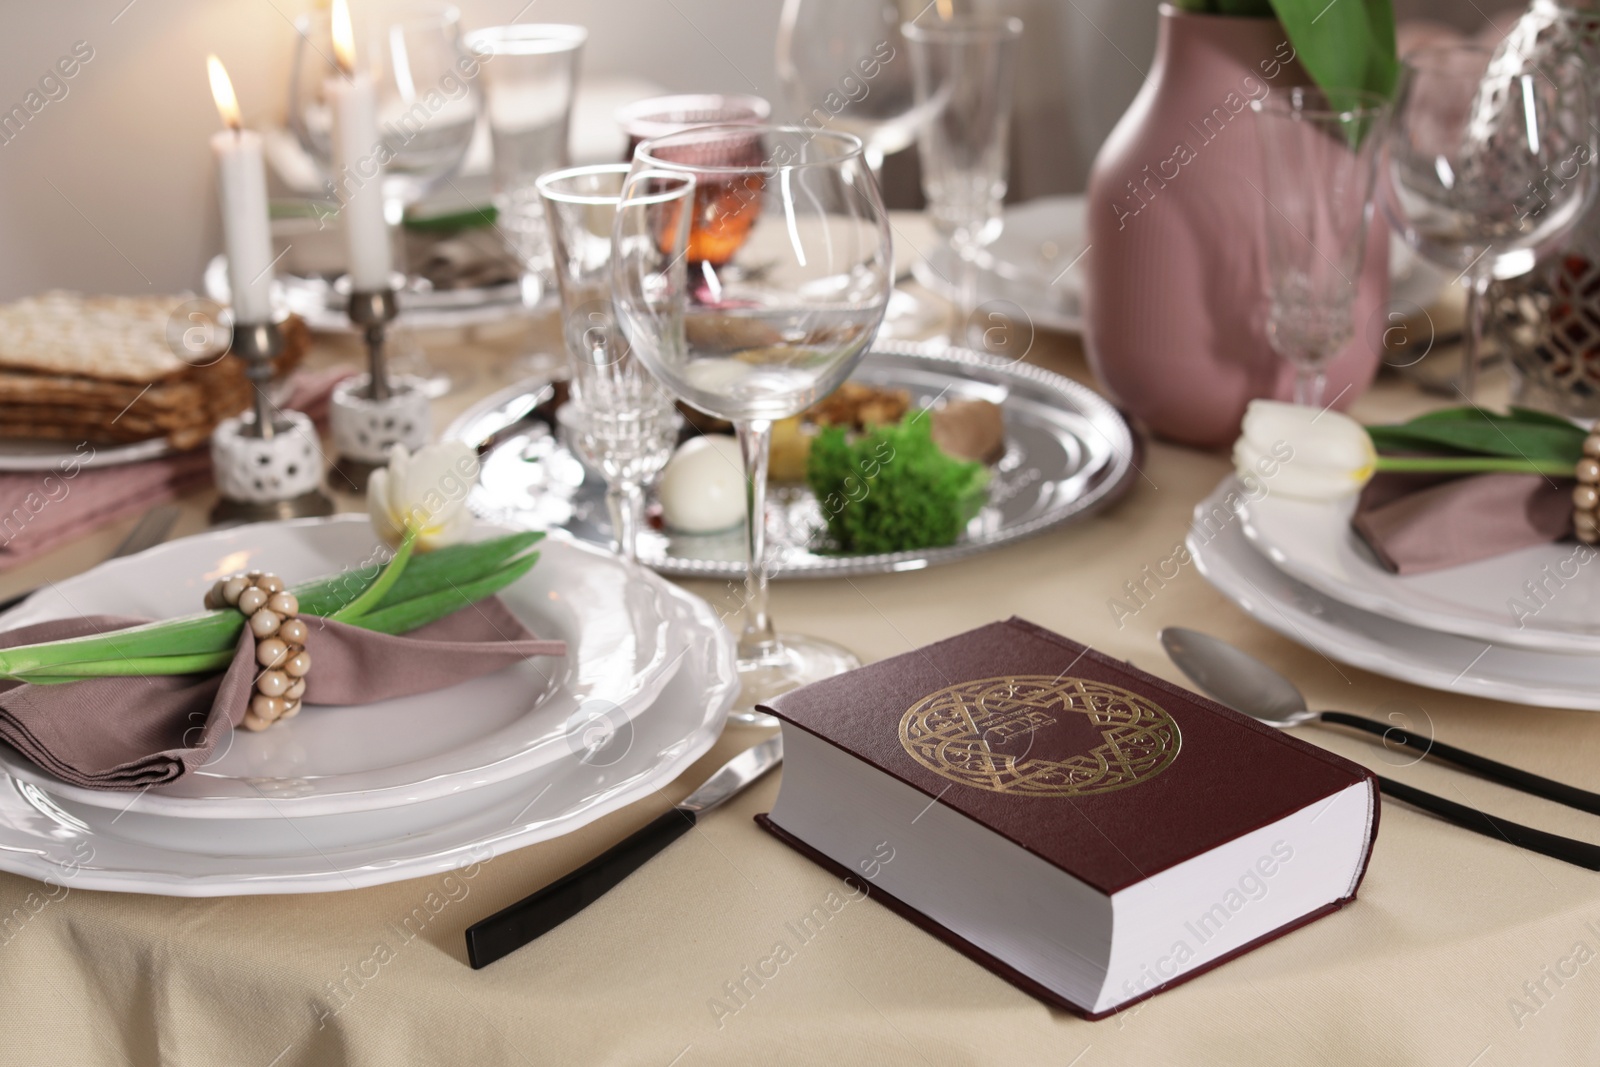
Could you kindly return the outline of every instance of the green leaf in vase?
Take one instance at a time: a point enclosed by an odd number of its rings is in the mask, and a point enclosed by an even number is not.
[[[1389,0],[1271,0],[1302,65],[1320,87],[1331,94],[1341,90],[1364,90],[1391,97],[1398,72],[1393,9]]]

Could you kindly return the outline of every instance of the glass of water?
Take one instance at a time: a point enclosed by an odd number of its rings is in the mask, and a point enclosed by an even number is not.
[[[680,423],[673,400],[634,357],[627,340],[616,330],[611,295],[612,232],[629,165],[608,164],[555,171],[541,176],[535,184],[546,214],[560,298],[564,339],[571,369],[570,401],[560,415],[566,437],[580,459],[606,479],[608,507],[619,554],[632,561],[637,558],[636,541],[643,513],[645,490],[661,472],[672,453]],[[662,175],[656,182],[655,196],[664,204],[683,204],[692,194],[692,179]]]
[[[581,51],[588,35],[582,26],[557,24],[511,24],[472,31],[466,40],[468,50],[480,64],[492,149],[492,178],[500,228],[524,270],[523,301],[531,307],[541,301],[547,278],[554,268],[544,205],[535,184],[541,175],[569,164],[569,125]]]
[[[918,135],[923,187],[931,220],[957,253],[961,267],[958,311],[962,328],[952,335],[961,342],[976,305],[977,257],[1002,231],[1001,207],[1007,189],[1009,129],[1015,77],[1023,25],[1018,18],[974,14],[944,18],[932,5],[901,28],[910,54],[917,103],[927,113]]]
[[[616,221],[613,295],[619,321],[637,356],[679,399],[735,425],[746,470],[748,571],[740,663],[743,703],[754,704],[859,664],[850,651],[818,638],[776,633],[768,613],[764,510],[771,422],[798,414],[846,380],[879,329],[892,285],[892,254],[887,219],[860,140],[852,135],[801,127],[724,126],[694,129],[640,143]],[[661,199],[670,177],[690,177],[696,189],[692,196]]]

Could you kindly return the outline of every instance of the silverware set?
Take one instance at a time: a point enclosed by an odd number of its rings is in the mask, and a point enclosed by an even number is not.
[[[1218,638],[1183,627],[1162,629],[1160,639],[1170,658],[1195,685],[1221,702],[1261,722],[1280,729],[1318,722],[1361,730],[1426,758],[1446,763],[1502,785],[1593,814],[1600,814],[1600,794],[1555,781],[1379,721],[1342,712],[1309,710],[1299,689],[1288,679],[1260,661]],[[1589,869],[1600,870],[1600,846],[1550,833],[1512,822],[1383,776],[1376,777],[1382,794],[1434,814],[1457,826]]]

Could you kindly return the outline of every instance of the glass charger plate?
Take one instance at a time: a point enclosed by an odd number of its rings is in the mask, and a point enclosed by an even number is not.
[[[1002,364],[970,350],[879,341],[858,367],[851,380],[909,391],[913,408],[960,397],[986,399],[1003,406],[1007,451],[993,469],[990,500],[957,543],[946,547],[867,556],[827,552],[820,509],[809,488],[775,484],[769,494],[769,546],[774,578],[819,577],[914,570],[987,551],[1074,521],[1115,499],[1136,474],[1134,432],[1116,409],[1092,390],[1066,377],[1025,364]],[[453,422],[444,434],[478,446],[492,437],[470,505],[482,518],[513,527],[566,530],[582,541],[610,546],[611,530],[603,498],[604,485],[561,445],[540,410],[525,414],[549,383],[531,378],[484,399]],[[744,573],[742,531],[735,529],[714,534],[690,535],[645,528],[639,542],[640,560],[662,574],[680,577],[741,579]]]
[[[1263,625],[1330,659],[1399,680],[1458,695],[1464,694],[1535,706],[1600,711],[1600,662],[1588,657],[1507,646],[1412,625],[1360,609],[1302,583],[1276,567],[1245,535],[1242,517],[1228,507],[1227,498],[1244,499],[1244,489],[1230,476],[1196,509],[1186,543],[1200,573],[1215,588]]]
[[[343,815],[272,820],[189,820],[79,806],[30,784],[0,772],[0,869],[70,887],[188,897],[340,891],[465,868],[463,880],[493,856],[572,832],[655,791],[682,773],[714,744],[739,690],[733,639],[703,600],[686,601],[687,624],[710,635],[685,655],[681,668],[646,712],[596,746],[572,752],[547,768],[485,788],[423,804]]]
[[[569,642],[567,657],[537,658],[439,691],[347,708],[311,706],[300,716],[258,734],[238,730],[210,764],[138,795],[64,785],[2,745],[0,767],[12,776],[84,805],[194,819],[261,819],[342,814],[417,803],[508,780],[568,756],[574,725],[600,708],[613,723],[631,719],[664,689],[690,645],[718,628],[685,622],[682,611],[699,600],[643,570],[568,538],[553,537],[540,545],[540,564],[499,595],[536,634]],[[251,567],[274,571],[291,584],[363,564],[377,543],[366,516],[348,516],[256,524],[177,540],[46,587],[0,620],[4,629],[82,613],[166,618],[194,612],[212,578]]]

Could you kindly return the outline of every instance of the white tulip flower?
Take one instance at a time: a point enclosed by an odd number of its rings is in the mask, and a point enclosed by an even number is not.
[[[1377,452],[1365,428],[1353,418],[1331,410],[1258,399],[1249,403],[1243,422],[1242,433],[1233,449],[1233,461],[1237,474],[1250,485],[1264,480],[1269,492],[1300,499],[1322,501],[1342,498],[1359,492],[1373,476],[1378,464]]]
[[[460,441],[444,441],[424,447],[412,455],[398,443],[392,448],[388,467],[372,472],[367,491],[369,511],[376,532],[389,544],[398,545],[408,528],[416,531],[415,551],[427,551],[464,540],[474,523],[465,503],[478,474],[478,459],[473,449]]]

